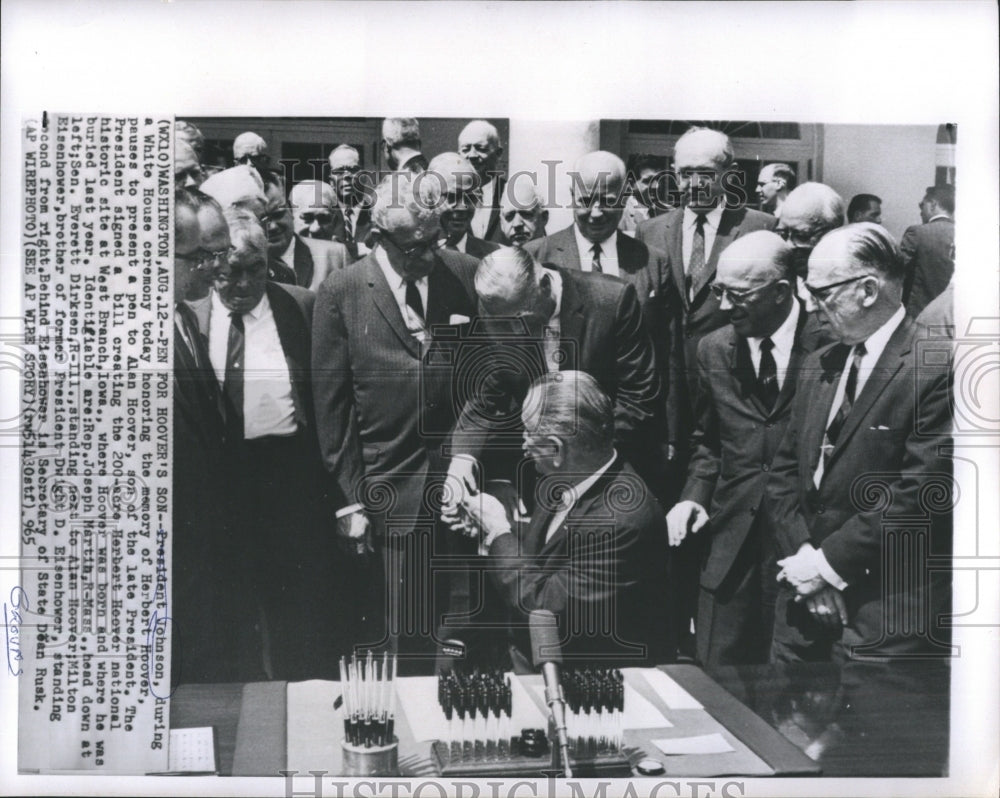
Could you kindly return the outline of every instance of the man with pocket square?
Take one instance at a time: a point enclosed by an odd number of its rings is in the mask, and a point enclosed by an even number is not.
[[[874,658],[945,657],[951,654],[945,622],[950,596],[952,478],[950,460],[944,453],[951,441],[951,377],[947,358],[927,357],[927,330],[906,316],[902,301],[904,267],[895,239],[880,225],[859,222],[828,233],[811,253],[805,286],[811,306],[840,342],[813,353],[803,364],[788,429],[773,462],[765,503],[776,537],[782,588],[777,599],[772,659],[776,661],[817,661]]]
[[[373,566],[379,580],[378,595],[358,598],[373,601],[371,626],[360,630],[354,642],[400,652],[402,672],[428,670],[435,655],[435,636],[447,586],[445,578],[432,579],[430,558],[443,547],[434,507],[435,486],[445,473],[440,447],[453,424],[452,387],[447,370],[431,370],[427,356],[459,338],[459,327],[476,315],[473,282],[477,260],[463,254],[439,249],[440,219],[444,204],[439,182],[400,173],[389,175],[376,189],[372,218],[375,229],[373,251],[347,269],[331,273],[319,289],[314,316],[313,383],[320,446],[326,468],[342,497],[336,527],[343,543],[356,554],[377,553]]]

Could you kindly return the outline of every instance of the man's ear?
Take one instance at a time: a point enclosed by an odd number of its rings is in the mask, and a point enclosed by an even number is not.
[[[536,229],[541,228],[544,234],[544,229],[548,221],[549,213],[547,209],[541,209],[538,214],[539,223],[536,227]]]

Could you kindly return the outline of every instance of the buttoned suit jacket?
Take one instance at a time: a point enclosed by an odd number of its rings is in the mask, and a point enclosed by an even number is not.
[[[699,385],[695,403],[696,424],[691,446],[692,455],[681,499],[695,501],[707,510],[710,517],[708,550],[701,572],[701,586],[715,591],[731,573],[739,553],[758,518],[771,463],[788,423],[800,367],[806,355],[828,340],[815,319],[801,308],[792,349],[782,385],[773,408],[768,410],[756,391],[756,374],[746,339],[737,335],[731,325],[709,333],[699,343],[697,369]],[[770,535],[771,531],[762,523],[760,532]]]
[[[696,356],[698,343],[704,335],[727,324],[729,318],[720,310],[719,301],[709,289],[721,252],[739,236],[758,230],[774,230],[777,220],[771,215],[745,208],[723,210],[714,242],[706,262],[706,280],[696,295],[690,299],[686,287],[683,253],[683,208],[676,208],[665,214],[640,223],[636,230],[636,239],[666,253],[670,289],[664,298],[671,325],[670,372],[667,399],[670,440],[682,448],[688,443],[694,421],[692,399],[696,384]]]
[[[843,594],[850,618],[842,640],[872,646],[883,654],[909,653],[938,649],[933,640],[947,640],[941,617],[950,596],[948,580],[952,535],[951,502],[952,491],[951,462],[945,450],[951,441],[951,376],[946,358],[924,357],[935,344],[925,328],[907,317],[892,335],[842,427],[817,490],[814,481],[832,403],[851,348],[839,343],[817,350],[803,362],[786,434],[775,456],[766,488],[766,509],[781,556],[792,555],[806,542],[821,549],[831,567],[848,585]]]
[[[373,253],[344,270],[332,273],[319,289],[313,327],[313,382],[318,434],[323,460],[346,504],[359,503],[369,512],[378,535],[391,524],[394,535],[410,532],[417,518],[427,515],[423,493],[430,477],[444,466],[439,447],[455,422],[454,395],[450,368],[429,368],[430,356],[437,363],[446,363],[451,355],[445,349],[461,342],[460,326],[449,324],[458,315],[470,320],[475,316],[474,274],[477,261],[463,254],[438,249],[435,266],[428,277],[427,321],[434,334],[422,345],[409,331],[383,272]]]
[[[296,285],[315,291],[330,272],[342,269],[352,261],[347,248],[337,242],[299,236],[295,234],[294,261],[293,267],[296,274]]]
[[[666,529],[663,510],[657,501],[644,490],[635,471],[620,457],[576,502],[561,525],[546,542],[546,533],[556,509],[552,501],[537,508],[521,539],[515,534],[499,535],[490,546],[489,570],[508,607],[521,616],[539,608],[554,612],[559,622],[564,660],[604,665],[642,665],[663,661],[662,643],[666,640]]]
[[[907,289],[904,300],[908,314],[915,318],[929,302],[944,291],[954,273],[954,263],[952,255],[955,232],[955,224],[953,219],[939,218],[923,224],[909,227],[904,233],[900,242],[900,249],[907,275]]]
[[[582,370],[593,376],[614,404],[616,445],[624,453],[647,450],[656,433],[661,403],[660,386],[651,339],[643,326],[642,314],[633,285],[613,277],[560,268],[562,292],[559,316],[562,358],[559,370]],[[513,439],[519,452],[520,430],[516,420],[530,384],[547,370],[539,346],[532,346],[530,340],[501,340],[494,342],[487,336],[482,339],[485,355],[475,352],[475,363],[484,369],[478,392],[466,398],[451,446],[455,452],[480,457],[491,439],[502,431]],[[500,417],[515,420],[514,426],[503,426],[490,420]]]

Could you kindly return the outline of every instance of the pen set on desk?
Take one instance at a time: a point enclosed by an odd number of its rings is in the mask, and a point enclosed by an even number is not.
[[[584,668],[564,670],[561,677],[563,695],[566,703],[566,725],[570,752],[574,758],[588,758],[620,750],[622,745],[625,691],[623,674],[617,669]]]
[[[355,746],[373,747],[387,745],[393,741],[395,716],[397,658],[386,653],[377,658],[370,650],[365,657],[352,656],[349,661],[342,656],[339,663],[342,692],[344,700],[344,724],[345,740]]]
[[[451,671],[438,675],[438,699],[448,722],[448,747],[451,760],[477,760],[509,757],[511,750],[511,726],[512,692],[509,677],[498,670],[483,672],[475,669],[470,675]]]

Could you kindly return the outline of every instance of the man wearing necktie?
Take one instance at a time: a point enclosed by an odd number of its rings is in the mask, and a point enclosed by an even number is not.
[[[232,516],[234,504],[227,468],[224,419],[220,392],[195,312],[183,301],[199,278],[198,270],[214,268],[217,261],[206,247],[205,233],[198,222],[211,200],[195,190],[178,189],[175,194],[175,249],[174,272],[175,311],[173,378],[173,522],[170,530],[172,553],[172,683],[223,682],[259,679],[263,674],[254,632],[254,616],[241,592],[245,581],[233,563],[235,527]]]
[[[332,214],[332,239],[346,246],[353,262],[368,253],[368,240],[371,229],[371,210],[361,180],[364,175],[361,168],[361,157],[358,149],[346,144],[342,144],[332,150],[328,158],[330,170],[330,185],[333,191]]]
[[[357,646],[386,648],[400,653],[402,671],[430,672],[436,653],[436,634],[446,608],[448,580],[444,574],[433,579],[431,561],[445,550],[434,508],[436,488],[443,482],[445,465],[441,447],[455,420],[452,378],[447,363],[475,312],[473,281],[476,259],[437,247],[444,201],[439,180],[395,172],[376,188],[372,217],[376,229],[373,252],[347,269],[331,274],[319,289],[314,324],[313,379],[320,445],[327,473],[343,498],[336,515],[337,534],[358,565],[352,606],[361,616],[352,640]],[[369,550],[377,555],[371,560],[363,557]]]
[[[485,120],[473,120],[460,132],[458,139],[458,151],[470,163],[478,175],[477,188],[475,195],[473,216],[470,222],[470,232],[478,239],[498,243],[502,241],[500,222],[501,203],[507,181],[496,168],[504,150],[496,127]]]
[[[428,174],[440,182],[445,197],[445,208],[442,214],[442,238],[440,243],[442,247],[467,254],[479,260],[499,248],[499,244],[479,238],[472,234],[470,226],[474,212],[474,195],[478,179],[476,172],[468,161],[457,153],[441,153],[431,160],[428,166]]]
[[[305,289],[277,284],[267,278],[268,241],[258,221],[250,212],[234,207],[226,212],[232,243],[229,257],[216,272],[208,335],[208,353],[223,396],[229,465],[227,474],[239,502],[232,516],[238,541],[232,560],[244,569],[247,601],[260,607],[269,657],[264,664],[272,679],[330,678],[340,645],[347,645],[336,624],[339,583],[330,515],[335,504],[320,458],[315,429],[310,372],[313,293]]]
[[[636,230],[636,239],[667,253],[670,288],[665,297],[670,326],[669,379],[667,401],[671,483],[678,492],[686,477],[694,423],[693,403],[697,384],[696,356],[698,343],[705,335],[728,324],[727,314],[720,310],[720,301],[710,289],[721,252],[738,237],[757,230],[772,230],[776,223],[775,217],[745,207],[750,192],[738,170],[733,147],[726,134],[706,128],[694,127],[685,132],[675,143],[673,167],[682,206],[639,224]],[[701,556],[698,537],[689,537],[671,556],[673,604],[678,613],[677,626],[682,630],[681,653],[693,655],[693,640],[687,630],[694,615],[697,592],[697,574]]]
[[[720,308],[730,318],[730,324],[705,336],[699,344],[697,365],[699,386],[695,404],[696,420],[692,456],[680,501],[666,515],[671,545],[678,546],[689,533],[705,535],[707,553],[701,569],[696,630],[697,659],[704,667],[768,662],[777,584],[773,534],[761,512],[761,500],[773,457],[787,426],[801,360],[821,343],[818,323],[797,301],[791,248],[771,231],[756,231],[739,238],[721,255],[712,289],[720,298]]]
[[[782,586],[777,602],[772,657],[778,661],[950,656],[948,624],[953,486],[947,448],[951,440],[951,377],[947,358],[930,356],[927,330],[906,316],[902,304],[904,269],[896,242],[882,226],[861,222],[829,232],[810,255],[805,286],[811,306],[840,343],[816,351],[802,366],[788,430],[774,459],[764,505],[775,532]]]
[[[479,534],[480,554],[488,556],[490,575],[523,633],[526,615],[534,609],[550,609],[558,618],[564,660],[575,665],[647,665],[663,661],[667,614],[666,581],[666,536],[662,508],[648,492],[639,487],[639,477],[614,445],[614,405],[592,376],[579,370],[545,373],[531,385],[521,411],[524,454],[532,460],[539,473],[538,503],[528,524],[517,526],[497,498],[484,492],[466,497],[462,512]]]

